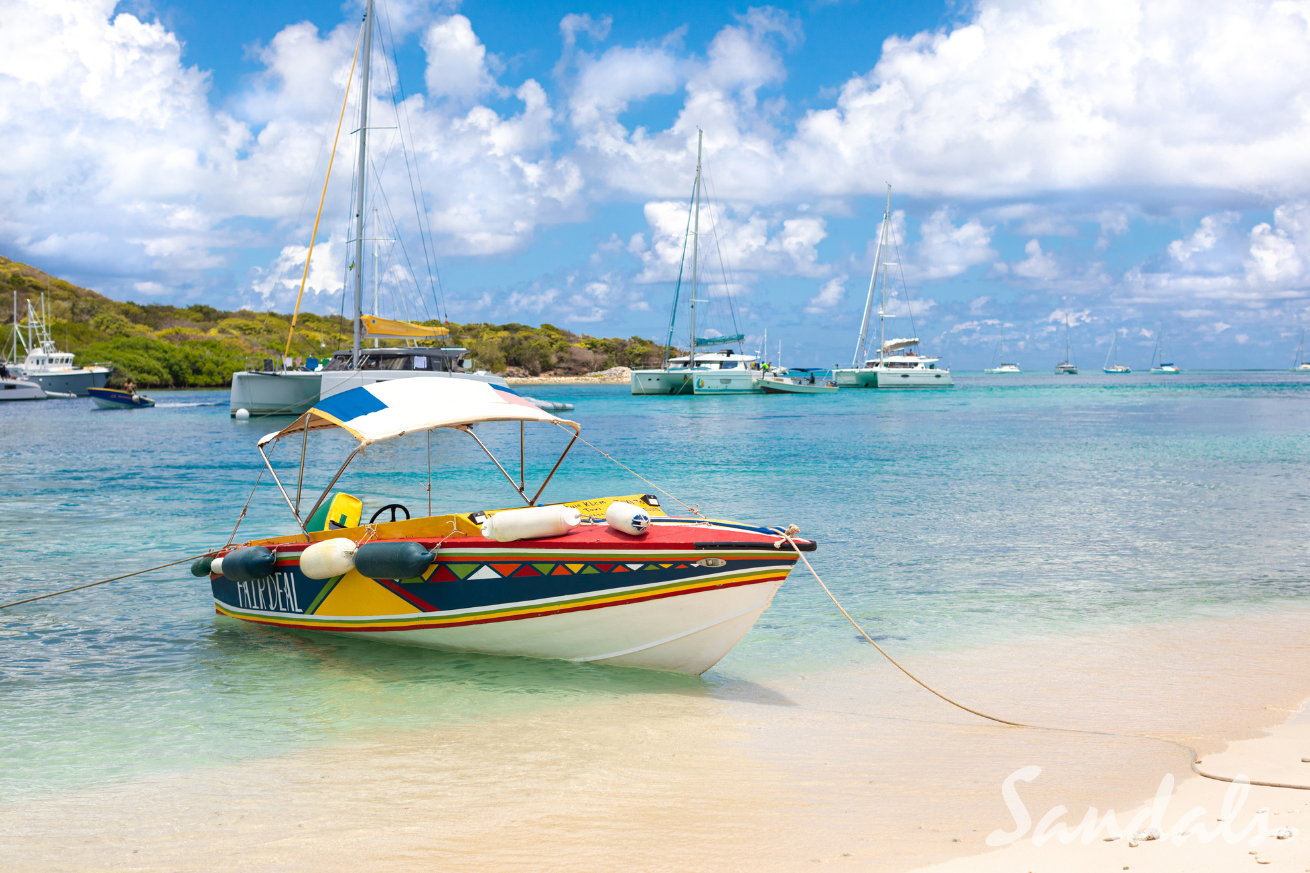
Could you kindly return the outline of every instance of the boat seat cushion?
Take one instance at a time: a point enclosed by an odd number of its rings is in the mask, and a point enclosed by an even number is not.
[[[306,524],[306,530],[312,532],[358,527],[361,519],[363,508],[359,499],[347,493],[339,492],[334,495],[330,501],[324,501]]]

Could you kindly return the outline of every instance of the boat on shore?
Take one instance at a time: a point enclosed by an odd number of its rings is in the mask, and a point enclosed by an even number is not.
[[[1119,375],[1126,374],[1131,374],[1132,370],[1128,365],[1119,365],[1117,362],[1117,330],[1112,339],[1112,346],[1103,368],[1103,373]]]
[[[767,607],[799,557],[775,529],[706,518],[668,516],[654,495],[604,497],[538,506],[537,501],[580,435],[580,425],[540,409],[510,390],[477,381],[405,380],[358,387],[324,400],[285,427],[260,439],[257,448],[295,521],[296,533],[232,543],[192,566],[193,575],[209,578],[218,615],[273,627],[330,633],[411,646],[650,668],[700,675],[730,651]],[[525,505],[516,509],[469,508],[457,513],[412,517],[408,506],[393,501],[374,509],[348,493],[332,491],[348,466],[369,447],[406,436],[426,438],[436,428],[461,432],[477,442]],[[562,428],[571,439],[536,493],[508,473],[477,434],[498,422],[517,424],[522,448],[526,423]],[[352,436],[356,443],[312,506],[302,514],[302,488],[309,434],[327,430]],[[276,474],[268,455],[285,439],[301,455],[300,477],[293,498]],[[796,540],[799,550],[814,550],[813,541]]]
[[[151,408],[155,406],[155,401],[147,396],[132,391],[106,388],[91,388],[88,393],[98,409],[128,409]]]
[[[741,344],[745,338],[740,332],[729,335],[697,337],[697,304],[709,301],[698,300],[700,216],[702,181],[702,152],[703,132],[698,132],[697,162],[688,223],[688,233],[691,251],[691,291],[688,308],[690,325],[691,349],[686,356],[669,357],[672,348],[674,327],[677,318],[681,285],[681,269],[673,300],[664,359],[659,367],[632,369],[630,376],[631,394],[636,395],[737,395],[762,393],[756,381],[760,375],[759,357],[721,347]],[[701,353],[697,349],[720,346],[722,351]]]
[[[953,387],[953,380],[949,368],[938,366],[941,358],[922,354],[919,349],[920,341],[918,337],[886,339],[887,310],[889,301],[888,284],[888,253],[896,243],[891,237],[891,187],[888,183],[886,208],[880,231],[874,266],[871,276],[862,321],[852,362],[849,368],[836,367],[832,371],[835,385],[845,388],[899,389]],[[878,349],[874,358],[865,357],[875,299],[879,301]],[[908,307],[908,287],[904,287]]]

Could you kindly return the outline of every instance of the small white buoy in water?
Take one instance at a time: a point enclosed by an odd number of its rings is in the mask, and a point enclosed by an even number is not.
[[[235,412],[234,418],[238,420],[247,420],[250,418],[250,414],[247,409],[241,408]]]

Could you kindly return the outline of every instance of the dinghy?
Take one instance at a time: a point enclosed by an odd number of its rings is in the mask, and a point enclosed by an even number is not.
[[[216,611],[223,616],[279,628],[332,633],[411,646],[660,669],[700,675],[728,653],[767,607],[799,557],[776,529],[704,518],[669,516],[654,495],[640,494],[537,505],[538,500],[580,435],[580,426],[539,408],[511,390],[480,382],[448,380],[400,380],[359,387],[323,400],[287,426],[258,440],[259,452],[295,521],[296,532],[228,546],[192,566],[193,575],[210,577]],[[525,505],[496,510],[473,506],[457,513],[412,517],[408,506],[393,502],[372,510],[351,494],[332,491],[349,465],[370,446],[439,429],[455,430],[476,442]],[[526,424],[563,428],[570,441],[536,492],[510,475],[477,434],[495,422],[519,423],[520,451]],[[356,440],[342,465],[308,510],[301,514],[305,463],[311,432],[344,431]],[[293,498],[275,471],[268,454],[285,439],[301,457]],[[814,550],[813,541],[797,540],[799,550]]]
[[[786,375],[769,375],[756,380],[757,385],[765,394],[821,394],[834,393],[838,391],[838,386],[833,382],[821,382],[804,380]]]
[[[155,401],[147,396],[124,390],[104,388],[89,388],[87,392],[99,409],[127,409],[150,408],[155,406]]]

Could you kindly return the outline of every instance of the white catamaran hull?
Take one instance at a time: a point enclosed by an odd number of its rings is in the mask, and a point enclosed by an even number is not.
[[[630,376],[632,395],[649,395],[692,394],[691,371],[685,370],[633,370]]]
[[[699,368],[692,370],[683,369],[665,370],[634,370],[630,376],[633,395],[677,395],[681,394],[714,395],[758,394],[763,393],[756,382],[764,372],[741,367],[728,369]]]
[[[833,371],[837,386],[845,388],[872,388],[891,389],[914,388],[941,388],[953,386],[953,379],[949,370],[940,369],[914,368],[872,368],[846,369],[838,368]]]
[[[230,415],[243,408],[253,415],[299,415],[309,410],[316,401],[353,388],[397,379],[418,378],[450,378],[486,382],[500,386],[508,386],[502,377],[488,373],[454,373],[418,370],[342,370],[334,371],[239,372],[234,374],[230,398]]]

